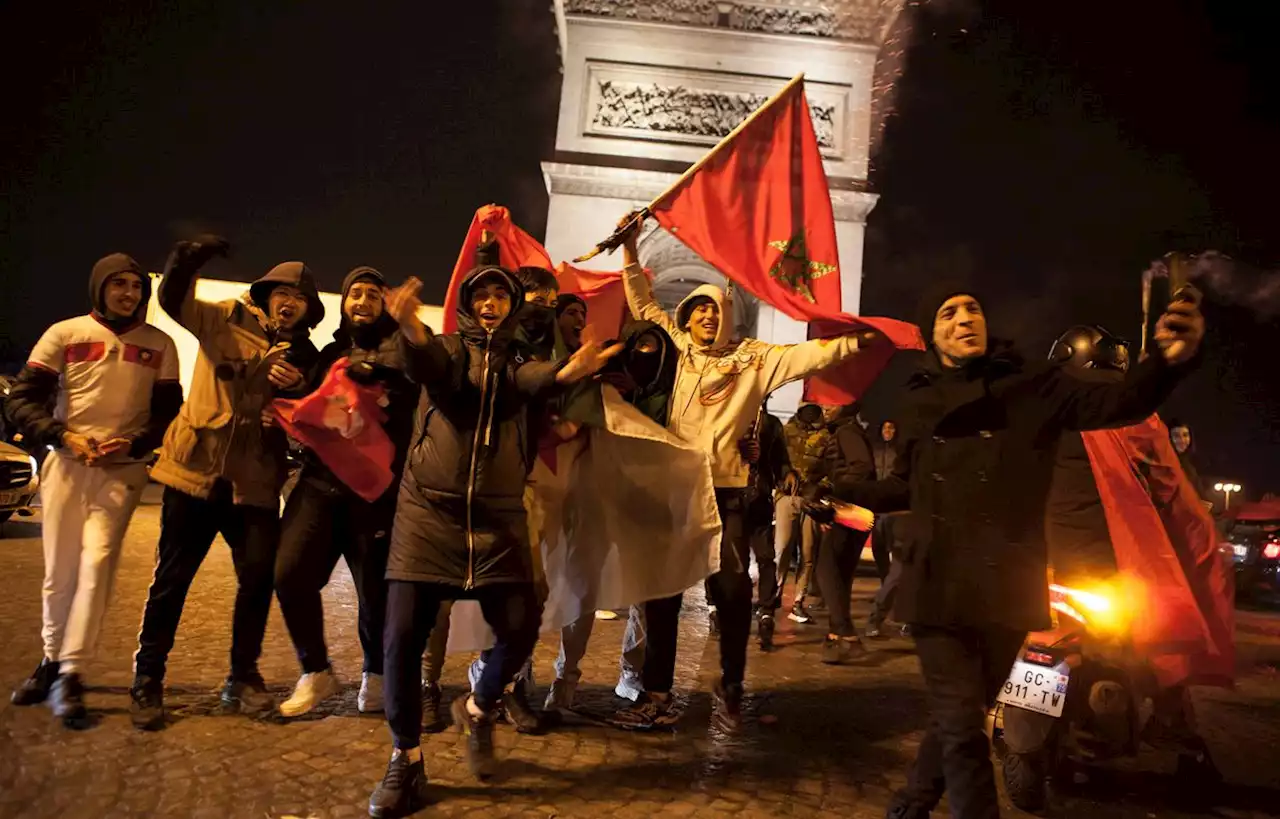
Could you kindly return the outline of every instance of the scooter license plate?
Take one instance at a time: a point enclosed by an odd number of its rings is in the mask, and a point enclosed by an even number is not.
[[[997,697],[998,702],[1055,717],[1061,717],[1065,705],[1069,676],[1052,669],[1018,660]]]

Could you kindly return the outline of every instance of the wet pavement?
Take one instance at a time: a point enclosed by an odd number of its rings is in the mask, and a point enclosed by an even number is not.
[[[925,723],[923,694],[910,642],[898,639],[875,644],[869,659],[843,668],[819,663],[822,628],[780,621],[776,652],[750,651],[746,725],[732,741],[707,727],[717,654],[700,600],[692,593],[682,623],[676,692],[688,703],[683,722],[673,733],[635,734],[611,729],[601,720],[622,703],[612,694],[625,619],[597,624],[579,696],[583,714],[561,729],[543,737],[519,736],[504,726],[496,738],[503,771],[494,784],[479,786],[468,776],[457,732],[423,737],[435,804],[423,816],[605,817],[789,816],[879,819],[893,789],[900,787]],[[390,741],[381,717],[356,712],[360,663],[353,592],[345,567],[340,567],[325,594],[327,634],[335,668],[348,687],[322,710],[284,725],[219,714],[216,695],[226,667],[234,576],[226,548],[216,545],[192,588],[169,669],[171,724],[161,734],[138,733],[129,724],[127,692],[137,628],[153,565],[159,506],[144,505],[131,528],[98,656],[86,673],[97,724],[83,732],[65,731],[43,707],[0,707],[0,817],[351,817],[365,815],[368,795],[384,770]],[[1240,631],[1241,677],[1237,690],[1197,692],[1198,716],[1229,785],[1201,809],[1174,787],[1173,759],[1154,752],[1096,773],[1087,788],[1058,797],[1051,816],[1122,819],[1280,816],[1280,618],[1264,612],[1243,613]],[[11,521],[0,532],[0,685],[16,685],[38,661],[42,559],[37,518]],[[272,612],[262,663],[263,675],[283,699],[299,672],[277,609]],[[456,654],[445,667],[446,694],[462,693],[469,656]],[[545,634],[534,659],[540,690],[548,684],[556,643]],[[861,578],[855,592],[858,616],[864,616],[875,581]]]

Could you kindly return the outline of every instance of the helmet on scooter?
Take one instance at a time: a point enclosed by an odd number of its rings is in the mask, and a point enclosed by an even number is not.
[[[1127,372],[1129,365],[1129,344],[1099,325],[1078,325],[1069,329],[1055,341],[1049,355],[1050,361],[1067,367]]]

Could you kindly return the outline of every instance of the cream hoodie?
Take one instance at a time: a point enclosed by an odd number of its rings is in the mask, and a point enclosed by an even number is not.
[[[723,290],[710,284],[697,287],[677,308],[677,322],[672,321],[653,298],[649,281],[639,264],[625,267],[623,277],[628,306],[635,317],[661,325],[680,351],[680,361],[670,405],[668,429],[682,439],[696,443],[711,457],[713,484],[718,488],[742,488],[748,485],[749,467],[743,460],[737,443],[747,434],[768,394],[785,384],[807,377],[858,352],[858,341],[851,336],[809,341],[793,345],[773,345],[753,338],[731,344],[732,306]],[[719,305],[721,318],[716,339],[707,347],[698,347],[684,326],[692,309],[690,302],[700,296],[709,297]]]

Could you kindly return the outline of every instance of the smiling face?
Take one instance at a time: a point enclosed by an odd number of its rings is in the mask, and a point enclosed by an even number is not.
[[[384,291],[377,283],[369,281],[357,281],[350,287],[344,300],[342,308],[345,316],[355,326],[365,326],[373,324],[382,314],[384,310]]]
[[[470,307],[472,314],[483,329],[491,333],[504,321],[511,311],[512,299],[508,285],[498,278],[485,278],[475,284],[470,293]]]
[[[1188,427],[1184,426],[1178,426],[1170,430],[1171,440],[1177,454],[1183,454],[1190,448],[1191,442],[1191,433]]]
[[[700,346],[708,346],[714,343],[718,333],[721,319],[719,306],[713,301],[709,299],[703,299],[690,310],[688,330],[696,344]]]
[[[131,272],[122,272],[110,276],[103,286],[102,295],[103,307],[107,317],[113,319],[121,319],[133,317],[141,302],[143,295],[142,279],[138,274]]]
[[[889,442],[893,441],[896,435],[896,424],[891,421],[887,421],[882,424],[881,431],[882,441]]]
[[[301,290],[289,285],[278,285],[271,290],[268,303],[268,310],[270,318],[279,327],[283,329],[291,329],[297,326],[306,315],[308,305],[305,297]]]
[[[985,316],[977,300],[968,294],[960,294],[947,299],[936,312],[933,334],[933,343],[942,364],[947,367],[957,367],[967,361],[980,357],[986,353],[988,342]]]
[[[581,346],[583,329],[585,328],[587,316],[585,306],[575,301],[565,307],[558,318],[559,329],[567,345],[574,349]]]

